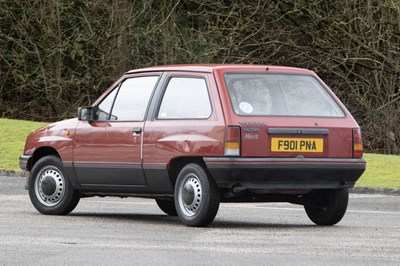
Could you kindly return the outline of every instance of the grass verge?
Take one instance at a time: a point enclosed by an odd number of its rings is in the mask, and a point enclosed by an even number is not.
[[[47,123],[25,121],[21,120],[0,119],[0,170],[19,170],[18,163],[18,157],[22,154],[26,138],[29,133]],[[389,188],[400,189],[400,156],[396,155],[366,154],[364,157],[368,160],[367,169],[363,175],[356,184],[357,187],[384,188]]]
[[[21,120],[4,119],[0,119],[0,170],[19,170],[18,159],[20,155],[22,155],[27,135],[34,130],[49,123],[25,121]]]
[[[364,158],[368,161],[367,164],[367,169],[359,180],[356,184],[357,187],[362,187],[385,188],[391,188],[400,189],[400,156],[398,155],[367,154],[364,154]]]

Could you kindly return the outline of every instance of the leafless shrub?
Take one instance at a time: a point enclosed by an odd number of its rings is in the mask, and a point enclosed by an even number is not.
[[[74,116],[78,106],[90,104],[119,75],[128,69],[153,65],[183,63],[242,63],[275,64],[304,67],[314,70],[321,76],[346,104],[359,122],[363,130],[367,151],[399,154],[400,140],[400,4],[398,0],[340,0],[334,1],[306,0],[238,1],[208,0],[155,1],[101,0],[50,1],[0,0],[0,113],[2,117],[42,120],[54,120]]]

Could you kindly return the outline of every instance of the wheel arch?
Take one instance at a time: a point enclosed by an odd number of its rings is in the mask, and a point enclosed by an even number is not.
[[[57,150],[52,147],[46,146],[42,146],[44,147],[40,147],[35,150],[27,165],[28,170],[32,170],[32,168],[38,160],[39,160],[45,156],[52,155],[57,157],[61,159],[61,157]]]
[[[46,156],[55,156],[59,158],[62,163],[63,163],[61,155],[60,155],[56,149],[50,146],[43,146],[38,148],[34,151],[34,152],[32,156],[29,160],[27,166],[28,171],[32,171],[32,169],[37,162],[38,161],[42,158]],[[65,167],[65,163],[64,165],[64,170],[66,173],[71,182],[74,189],[81,191],[81,186],[76,175],[75,171],[73,167]]]
[[[168,163],[167,167],[168,173],[172,186],[174,187],[179,173],[184,166],[190,163],[195,163],[203,167],[207,174],[212,177],[211,173],[209,172],[207,167],[202,157],[176,157],[178,158],[174,158]]]

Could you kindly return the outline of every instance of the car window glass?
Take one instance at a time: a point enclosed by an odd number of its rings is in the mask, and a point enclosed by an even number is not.
[[[245,73],[226,73],[225,80],[228,90],[233,108],[236,114],[244,116],[303,116],[326,117],[343,117],[344,113],[330,95],[318,81],[310,76],[289,74]]]
[[[340,108],[335,103],[325,89],[321,89],[321,87],[315,80],[308,78],[309,79],[297,80],[280,80],[278,84],[282,89],[286,102],[287,108],[291,114],[295,114],[303,116],[314,116],[339,117],[344,115]]]
[[[98,109],[96,113],[96,120],[103,121],[109,120],[109,118],[112,106],[116,95],[118,91],[118,88],[116,88],[103,99],[103,100],[98,107]]]
[[[158,119],[204,119],[210,116],[212,111],[209,97],[206,82],[203,78],[191,78],[175,77],[170,79],[161,103],[158,115]]]
[[[150,97],[158,79],[158,76],[147,76],[145,77],[141,77],[131,78],[124,80],[119,89],[119,91],[114,103],[112,109],[110,120],[127,121],[143,121]]]

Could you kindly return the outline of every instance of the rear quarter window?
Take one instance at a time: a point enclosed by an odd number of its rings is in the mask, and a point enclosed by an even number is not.
[[[162,100],[157,118],[160,119],[206,119],[210,117],[212,110],[207,87],[205,79],[201,78],[179,77],[174,77],[170,79]]]
[[[226,73],[224,77],[234,112],[241,116],[300,116],[323,117],[344,117],[344,113],[324,87],[312,76],[289,74],[249,73]]]

